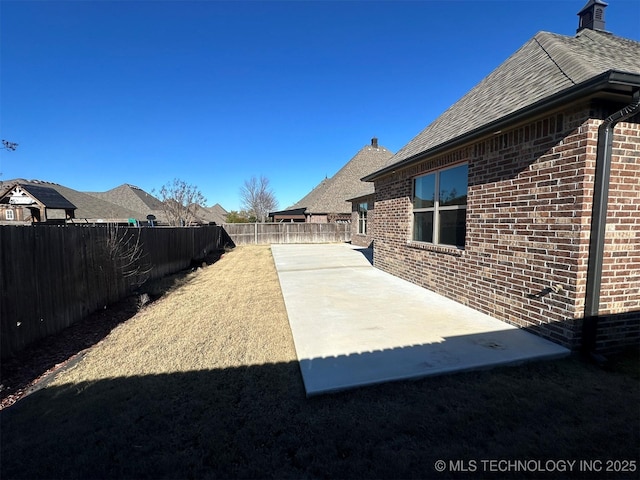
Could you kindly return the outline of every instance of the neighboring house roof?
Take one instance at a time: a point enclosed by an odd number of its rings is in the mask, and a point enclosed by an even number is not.
[[[537,34],[394,155],[385,167],[365,177],[364,181],[370,181],[399,167],[441,148],[453,146],[457,141],[488,133],[490,128],[498,128],[502,123],[515,121],[519,114],[531,114],[536,107],[550,107],[554,101],[565,101],[571,95],[585,95],[604,89],[628,91],[628,84],[636,84],[640,79],[640,43],[603,32],[586,29],[572,37],[543,32]]]
[[[385,165],[394,153],[382,146],[378,146],[375,137],[370,145],[366,145],[346,164],[331,178],[326,178],[307,195],[286,210],[304,208],[307,214],[351,213],[351,205],[347,200],[359,194],[365,190],[369,193],[373,193],[373,186],[364,183],[360,180],[363,176],[375,171]]]
[[[220,204],[216,204],[211,207],[199,207],[196,211],[196,216],[201,219],[206,223],[213,222],[217,224],[221,224],[226,222],[226,218],[228,213]]]
[[[146,221],[148,215],[153,214],[158,221],[166,222],[166,216],[162,208],[162,202],[138,187],[129,184],[125,184],[105,192],[81,192],[55,183],[38,180],[15,179],[3,182],[6,187],[12,187],[18,183],[49,208],[76,208],[75,215],[75,222],[85,219],[92,220],[126,220],[132,218],[142,221]],[[218,204],[211,207],[198,207],[196,214],[197,219],[204,223],[215,222],[219,224],[224,223],[228,212]],[[53,206],[46,204],[35,192],[43,192],[48,191],[51,198],[55,195],[69,200],[71,207]],[[0,187],[0,197],[8,189]]]
[[[46,187],[54,190],[70,201],[76,207],[75,218],[76,223],[82,219],[90,219],[94,220],[101,219],[121,219],[136,218],[142,221],[145,217],[135,211],[76,190],[54,183],[37,180],[27,180],[19,179],[5,182],[7,184],[12,184],[19,183],[28,189],[35,186]]]
[[[296,211],[302,209],[303,211],[308,209],[310,205],[311,206],[318,205],[321,201],[324,193],[329,185],[329,179],[325,178],[315,187],[306,195],[299,201],[289,207],[286,211]]]
[[[88,194],[130,209],[142,212],[156,210],[162,210],[162,203],[157,198],[136,186],[128,184],[124,184],[105,192],[85,192]]]
[[[146,219],[148,215],[154,215],[158,221],[166,221],[166,216],[163,209],[162,202],[152,195],[138,187],[128,184],[124,184],[105,192],[86,192],[87,194],[120,206],[127,209],[137,212],[135,219]]]
[[[72,203],[59,192],[50,187],[46,186],[31,184],[24,182],[18,182],[14,181],[10,185],[0,197],[4,197],[8,194],[14,191],[16,187],[18,187],[28,194],[30,198],[38,202],[48,209],[53,209],[76,210],[76,206]],[[11,203],[11,198],[9,198],[9,203]],[[18,203],[18,205],[23,205],[25,204]]]
[[[359,191],[354,194],[351,198],[347,199],[348,202],[358,202],[363,200],[367,197],[374,195],[375,191],[374,187],[372,183],[362,182],[365,187]]]

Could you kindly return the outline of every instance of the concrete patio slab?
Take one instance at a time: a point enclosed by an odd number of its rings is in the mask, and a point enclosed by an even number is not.
[[[345,244],[287,245],[273,244],[272,250],[286,306],[307,396],[372,384],[524,362],[534,360],[558,358],[570,354],[568,349],[510,325],[425,289],[374,268],[371,263],[371,251]]]

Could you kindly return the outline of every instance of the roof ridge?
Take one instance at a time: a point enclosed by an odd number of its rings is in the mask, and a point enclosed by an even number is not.
[[[596,40],[590,36],[595,35],[607,40],[618,42],[627,42],[636,44],[640,44],[640,41],[631,38],[623,37],[611,32],[605,31],[600,31],[588,29],[584,29],[579,32],[572,38],[576,38],[584,36],[595,42]]]
[[[486,126],[506,118],[550,98],[556,98],[608,72],[623,72],[636,76],[640,76],[640,42],[602,32],[583,30],[574,36],[569,36],[541,31],[536,34],[439,115],[408,142],[391,158],[380,172],[400,163],[414,159],[425,153],[454,140],[479,131]]]
[[[288,209],[305,207],[309,213],[348,213],[351,207],[347,200],[357,193],[362,192],[361,178],[366,174],[371,173],[380,168],[393,156],[393,152],[381,145],[375,146],[370,144],[366,144],[330,178],[326,178],[316,187],[304,197]]]
[[[577,84],[555,59],[551,52],[552,47],[562,48],[565,46],[559,40],[556,35],[546,32],[538,32],[533,38],[533,39],[558,69],[573,85]]]

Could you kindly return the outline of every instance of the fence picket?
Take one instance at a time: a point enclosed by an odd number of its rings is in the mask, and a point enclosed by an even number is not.
[[[221,226],[214,226],[174,228],[170,227],[119,227],[114,231],[113,226],[69,225],[16,226],[1,225],[0,230],[0,358],[7,358],[35,341],[60,331],[91,313],[132,293],[141,283],[140,275],[129,275],[117,266],[122,252],[109,246],[108,239],[115,234],[120,240],[120,247],[126,246],[128,241],[139,241],[142,255],[138,266],[143,270],[148,270],[148,279],[153,280],[188,267],[195,261],[201,261],[208,254],[222,249],[231,242]]]
[[[347,224],[327,223],[292,223],[283,222],[279,223],[244,223],[224,224],[224,228],[236,245],[261,244],[300,243],[332,243],[347,242],[351,240],[351,226]]]

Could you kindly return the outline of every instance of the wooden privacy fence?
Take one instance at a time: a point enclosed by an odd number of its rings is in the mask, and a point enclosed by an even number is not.
[[[281,223],[244,223],[224,224],[224,228],[236,245],[257,244],[303,243],[324,243],[347,242],[351,240],[351,224],[339,223],[303,223],[283,222]]]
[[[201,262],[207,254],[223,249],[231,241],[221,226],[173,228],[169,227],[141,228],[110,225],[98,226],[63,226],[0,226],[0,358],[5,358],[16,353],[32,342],[58,332],[95,311],[128,296],[146,281],[156,279],[188,267],[195,261]]]

